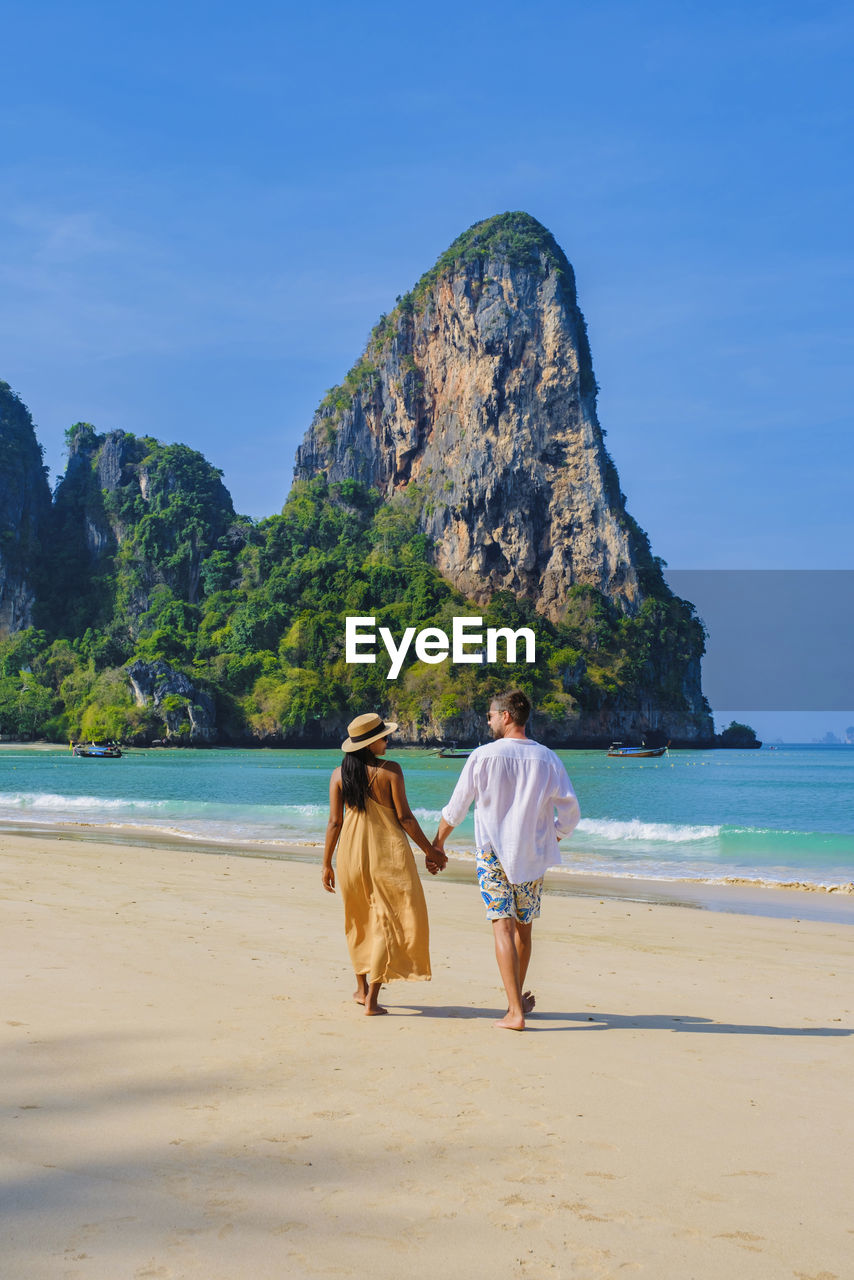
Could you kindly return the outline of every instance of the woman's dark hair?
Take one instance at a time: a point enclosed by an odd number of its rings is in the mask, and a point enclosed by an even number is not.
[[[343,799],[346,806],[362,811],[366,810],[366,800],[369,794],[369,780],[367,765],[376,763],[376,758],[368,746],[357,751],[345,753],[341,767],[341,775]]]

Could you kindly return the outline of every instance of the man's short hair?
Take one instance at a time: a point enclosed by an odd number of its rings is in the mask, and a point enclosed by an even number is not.
[[[531,712],[531,703],[524,693],[519,690],[512,690],[492,698],[492,703],[499,712],[507,711],[516,725],[522,727],[526,724]]]

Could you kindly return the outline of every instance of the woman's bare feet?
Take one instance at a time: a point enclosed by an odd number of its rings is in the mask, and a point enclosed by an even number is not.
[[[378,1000],[382,985],[381,981],[369,984],[366,983],[366,997],[364,1001],[365,1006],[364,1011],[366,1016],[385,1015],[388,1011],[384,1008],[378,1005]]]

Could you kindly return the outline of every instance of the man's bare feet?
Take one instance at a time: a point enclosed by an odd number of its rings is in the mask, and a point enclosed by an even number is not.
[[[536,1004],[536,1000],[534,995],[531,991],[527,991],[522,994],[521,1001],[523,1014],[527,1015],[532,1012]],[[509,1009],[508,1014],[504,1016],[509,1016]]]
[[[525,1031],[525,1020],[523,1015],[511,1014],[509,1011],[503,1018],[495,1023],[494,1026],[499,1029],[506,1029],[514,1031]]]
[[[357,988],[353,995],[353,1000],[360,1005],[364,1005],[368,997],[368,986],[365,974],[357,975]]]
[[[377,1005],[373,1007],[366,1003],[365,1006],[364,1012],[366,1016],[386,1015],[388,1012],[387,1008]]]

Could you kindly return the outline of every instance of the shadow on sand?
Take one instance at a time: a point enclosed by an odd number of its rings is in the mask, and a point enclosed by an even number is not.
[[[840,1027],[784,1027],[756,1024],[732,1024],[686,1014],[680,1015],[648,1014],[625,1015],[600,1012],[553,1012],[536,1009],[526,1017],[527,1030],[540,1032],[553,1031],[616,1030],[636,1029],[657,1031],[743,1035],[763,1035],[801,1037],[845,1037],[854,1035],[854,1030]],[[443,1019],[496,1020],[504,1016],[505,1009],[489,1009],[450,1005],[426,1006],[408,1004],[396,1007],[386,1005],[392,1016],[417,1016]]]

